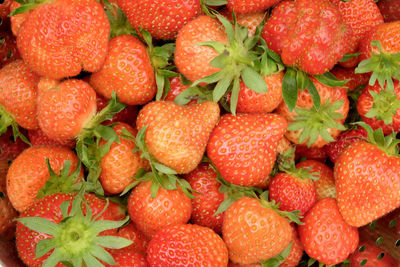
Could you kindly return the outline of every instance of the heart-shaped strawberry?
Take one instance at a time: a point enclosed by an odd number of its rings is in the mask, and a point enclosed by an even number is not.
[[[148,104],[140,111],[137,121],[138,131],[147,125],[145,138],[145,142],[150,153],[156,160],[180,174],[187,173],[195,169],[200,162],[204,153],[211,132],[218,121],[220,112],[218,104],[209,101],[194,105],[186,106],[180,106],[170,101],[156,101]]]
[[[334,174],[336,183],[338,206],[343,217],[350,225],[358,227],[365,225],[395,209],[400,206],[400,160],[398,146],[400,140],[396,140],[395,133],[385,137],[383,135],[382,129],[373,132],[371,127],[364,123],[361,125],[368,131],[368,142],[364,141],[356,142],[347,147],[340,155],[335,164]]]

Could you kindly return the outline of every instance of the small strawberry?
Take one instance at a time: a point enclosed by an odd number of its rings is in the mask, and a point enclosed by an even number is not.
[[[19,52],[17,48],[16,41],[15,37],[8,31],[0,31],[0,68],[13,61],[20,58]]]
[[[223,178],[230,183],[243,186],[256,186],[264,182],[268,177],[274,165],[279,140],[283,137],[287,123],[281,116],[274,114],[239,114],[235,116],[231,114],[224,114],[218,124],[213,131],[207,146],[207,154],[211,161],[213,162]]]
[[[246,13],[263,12],[265,11],[272,6],[280,1],[281,0],[258,0],[252,1],[232,0],[228,0],[227,7],[229,11],[234,12],[238,14]]]
[[[215,232],[208,228],[196,225],[186,224],[181,224],[177,225],[163,227],[153,238],[150,242],[147,252],[147,259],[151,267],[161,266],[213,266],[220,267],[227,266],[228,262],[228,250],[222,239]]]
[[[360,266],[369,267],[386,267],[397,266],[397,262],[385,251],[377,246],[375,243],[368,241],[361,241],[358,246],[358,248],[349,258],[350,263],[350,267],[356,267]],[[382,253],[383,257],[381,255]]]
[[[15,159],[18,155],[28,148],[28,145],[20,139],[15,140],[11,129],[8,129],[4,134],[0,136],[0,161],[11,161]]]
[[[104,266],[108,267],[116,266],[123,267],[148,267],[149,265],[144,255],[135,251],[129,250],[128,251],[120,252],[116,252],[112,254],[113,257],[116,264],[112,264],[112,265],[108,264]],[[119,249],[122,250],[124,249]]]
[[[342,86],[346,89],[347,93],[355,90],[361,86],[368,84],[369,79],[369,75],[367,74],[356,74],[354,68],[348,68],[336,67],[332,69],[331,73],[339,80],[347,80],[347,82]]]
[[[353,227],[346,223],[339,211],[338,206],[335,199],[331,198],[325,198],[318,201],[311,209],[302,220],[303,224],[298,226],[298,228],[300,239],[305,251],[309,256],[323,264],[330,265],[338,264],[346,259],[357,247],[359,239],[358,231],[356,227]]]
[[[28,66],[39,75],[57,79],[76,76],[83,70],[91,72],[98,71],[104,62],[107,52],[107,47],[110,31],[110,25],[101,4],[94,0],[58,0],[47,3],[39,5],[33,5],[29,2],[31,7],[35,7],[27,16],[18,31],[17,38],[17,42],[18,48],[22,57]],[[15,9],[12,14],[13,15],[26,11],[26,5],[19,8]]]
[[[400,11],[399,13],[400,7],[400,1],[398,0],[380,0],[377,4],[383,17],[385,22],[391,22],[395,21],[400,20]]]
[[[148,239],[148,238],[144,236],[145,235],[138,230],[137,230],[132,222],[130,222],[130,223],[123,227],[118,229],[118,231],[116,235],[132,241],[132,244],[126,247],[121,249],[116,253],[121,254],[122,254],[134,251],[141,254],[145,255],[147,250],[149,240]]]
[[[156,101],[148,104],[140,111],[136,124],[138,129],[146,129],[145,140],[144,140],[149,152],[156,160],[180,174],[188,173],[196,168],[200,162],[206,148],[209,137],[219,118],[219,109],[218,105],[210,101],[199,104],[182,107],[172,102],[166,101]]]
[[[135,127],[135,125],[138,113],[138,109],[137,106],[135,106],[128,105],[125,109],[114,115],[110,122],[122,122],[130,125],[134,127]],[[100,111],[106,107],[108,103],[108,100],[107,100],[103,97],[99,95],[98,94],[96,98],[97,110]]]

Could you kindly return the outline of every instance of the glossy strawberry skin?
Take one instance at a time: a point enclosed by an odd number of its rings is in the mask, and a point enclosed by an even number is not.
[[[374,242],[366,241],[361,241],[358,246],[358,249],[349,257],[350,263],[350,267],[356,267],[360,266],[369,267],[386,267],[397,266],[398,263],[385,251],[377,246]],[[383,252],[385,256],[380,260],[378,260],[378,256]],[[365,264],[360,264],[365,260],[367,260]],[[364,249],[363,251],[359,251],[362,246]]]
[[[123,227],[119,229],[116,235],[127,239],[132,241],[134,243],[124,248],[120,249],[115,253],[122,254],[132,252],[136,252],[145,255],[146,253],[149,241],[147,237],[145,237],[143,233],[142,233],[138,230],[136,228],[132,222],[130,222],[130,223]]]
[[[335,199],[331,198],[325,198],[318,201],[302,220],[304,224],[298,226],[299,236],[306,253],[311,257],[327,265],[331,265],[339,263],[346,259],[357,247],[359,239],[358,231],[356,227],[353,227],[346,223],[340,213]]]
[[[11,129],[8,129],[5,133],[0,136],[0,161],[4,160],[8,161],[12,161],[13,160],[22,152],[26,149],[28,148],[28,144],[24,143],[19,137],[16,141],[14,141],[14,137]]]
[[[110,99],[113,91],[117,94],[120,102],[130,105],[142,105],[151,101],[156,93],[155,75],[148,55],[146,50],[146,46],[138,39],[129,35],[120,35],[110,40],[109,45],[109,51],[103,66],[100,70],[92,74],[90,79],[90,83],[98,94]]]
[[[0,29],[0,68],[13,61],[21,58],[18,49],[17,50],[16,40],[12,33],[8,31],[1,31]]]
[[[175,39],[178,32],[184,25],[200,14],[200,0],[176,0],[172,1],[164,0],[140,0],[136,1],[118,0],[117,2],[126,15],[132,26],[137,29],[142,28],[148,31],[154,39],[171,40]]]
[[[182,84],[181,79],[180,77],[173,77],[169,79],[170,83],[170,87],[168,92],[164,100],[169,101],[174,101],[176,97],[186,89],[190,86]],[[195,103],[195,101],[193,99],[192,101],[188,103]]]
[[[2,105],[8,113],[12,115],[17,123],[22,127],[28,129],[38,129],[37,108],[37,84],[39,81],[39,76],[32,72],[22,60],[17,60],[8,64],[0,70],[0,105]]]
[[[195,170],[184,176],[191,186],[192,189],[201,194],[193,194],[196,198],[192,200],[192,206],[193,208],[191,217],[191,221],[195,224],[213,229],[216,233],[221,233],[224,213],[216,215],[218,208],[225,198],[223,193],[219,192],[220,184],[216,179],[217,178],[217,174],[208,163],[200,163]]]
[[[137,106],[127,105],[123,110],[113,116],[113,117],[109,122],[113,123],[114,122],[122,122],[130,125],[134,127],[135,127],[135,125],[138,113],[138,109]],[[104,108],[107,106],[109,100],[108,100],[100,95],[97,94],[96,101],[97,107],[97,111],[99,112]]]
[[[224,114],[218,124],[213,131],[207,146],[207,155],[214,164],[224,179],[233,184],[245,186],[254,186],[262,183],[269,175],[275,162],[278,143],[286,130],[287,124],[283,117],[275,114],[239,114],[235,116],[231,114]]]
[[[57,0],[47,4],[40,5],[33,10],[27,17],[19,29],[17,37],[17,45],[22,57],[29,67],[40,75],[56,79],[76,76],[83,70],[91,72],[98,71],[104,62],[107,53],[107,49],[110,27],[107,17],[100,3],[94,0]]]
[[[359,227],[365,225],[399,207],[400,203],[400,184],[399,182],[400,162],[398,158],[394,156],[389,156],[375,145],[360,141],[352,144],[345,149],[336,161],[334,171],[339,209],[345,220],[351,225]]]
[[[147,237],[152,238],[158,230],[168,225],[187,223],[191,216],[192,209],[191,200],[180,190],[166,190],[162,188],[159,189],[158,193],[154,199],[151,196],[150,192],[151,182],[146,182],[136,186],[130,195],[128,201],[128,212],[137,229],[142,232]]]
[[[356,74],[354,68],[348,68],[336,67],[332,69],[331,73],[336,76],[337,79],[342,80],[348,80],[348,82],[343,86],[346,90],[348,92],[353,91],[360,86],[369,84],[368,83],[369,79],[370,76],[366,73],[360,74]]]
[[[162,266],[227,266],[228,262],[228,253],[227,248],[220,236],[210,229],[206,227],[199,226],[194,224],[178,224],[180,225],[168,226],[161,229],[150,242],[147,252],[147,259],[151,267]]]
[[[59,85],[52,89],[41,93],[38,100],[38,115],[40,128],[49,138],[61,141],[70,140],[76,138],[82,130],[87,122],[96,114],[96,93],[90,85],[80,80],[74,79],[62,81]]]
[[[116,263],[115,265],[111,265],[107,264],[105,266],[109,267],[113,266],[126,267],[133,267],[131,266],[138,267],[148,267],[149,265],[144,255],[133,250],[127,250],[129,251],[117,252],[112,254],[113,257]]]
[[[238,14],[246,13],[263,12],[272,6],[280,1],[281,0],[257,0],[253,1],[233,0],[228,0],[227,7],[231,12],[233,11]]]
[[[283,63],[287,65],[297,67],[310,74],[321,74],[330,70],[350,49],[349,44],[352,34],[342,19],[339,11],[327,0],[310,1],[304,0],[296,1],[283,1],[274,8],[270,17],[263,30],[262,36],[267,43],[268,47],[281,55]],[[319,37],[324,35],[324,38]]]
[[[380,0],[377,4],[383,17],[385,22],[391,22],[395,21],[400,20],[400,11],[399,13],[400,7],[400,1],[398,0]]]

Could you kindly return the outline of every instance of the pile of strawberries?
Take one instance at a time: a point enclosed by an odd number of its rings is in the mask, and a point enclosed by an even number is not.
[[[396,260],[379,246],[383,241],[372,242],[359,233],[363,227],[382,219],[388,221],[394,236],[400,229],[400,171],[399,141],[400,123],[400,4],[399,0],[266,0],[51,0],[3,0],[0,7],[0,239],[14,240],[19,257],[26,266],[152,266],[157,267],[180,266],[301,266],[342,264],[346,266],[398,266]]]

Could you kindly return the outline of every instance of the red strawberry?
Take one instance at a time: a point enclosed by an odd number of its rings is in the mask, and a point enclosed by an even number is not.
[[[283,263],[278,266],[281,267],[293,267],[298,266],[299,263],[303,255],[303,251],[304,251],[303,247],[299,239],[298,234],[297,228],[292,224],[291,223],[292,233],[291,249],[289,254]]]
[[[152,266],[227,266],[228,262],[228,252],[226,246],[220,236],[210,229],[202,226],[187,224],[179,224],[181,225],[168,226],[161,229],[150,242],[147,252],[147,259],[151,267]]]
[[[180,189],[174,190],[168,190],[160,188],[155,198],[152,198],[150,190],[152,182],[148,182],[142,183],[135,187],[128,199],[128,211],[132,221],[138,229],[148,237],[153,237],[159,229],[168,225],[187,223],[191,216],[192,209],[191,200]]]
[[[40,189],[43,188],[46,182],[50,177],[49,171],[46,162],[47,157],[54,172],[59,173],[68,159],[71,163],[70,175],[76,168],[78,160],[77,156],[70,150],[63,147],[39,146],[27,149],[16,158],[11,165],[7,175],[7,188],[8,196],[15,209],[21,212],[27,209],[34,201],[37,196]],[[60,188],[67,190],[70,185],[64,184],[66,185],[59,184]]]
[[[180,77],[178,76],[177,76],[169,79],[170,83],[170,88],[164,100],[169,101],[174,101],[176,97],[189,87],[189,85],[184,85],[182,82]],[[193,100],[189,103],[195,103],[195,101]]]
[[[267,201],[264,206],[259,200],[247,197],[242,197],[231,205],[225,213],[223,225],[223,238],[228,248],[229,254],[229,259],[234,262],[242,264],[250,264],[259,262],[276,256],[288,246],[292,237],[292,231],[289,223],[286,218],[280,216],[276,210],[275,211]]]
[[[103,249],[106,248],[121,248],[131,244],[131,241],[114,236],[107,236],[107,242],[99,237],[115,233],[115,228],[119,227],[128,220],[120,221],[124,215],[116,211],[117,204],[109,202],[107,206],[107,201],[90,194],[81,195],[60,193],[46,196],[34,202],[34,204],[21,214],[17,224],[16,244],[19,255],[23,262],[28,266],[41,266],[44,264],[51,264],[54,266],[64,266],[59,261],[76,262],[89,264],[94,261],[100,267],[100,263],[96,258],[103,260],[110,264],[115,264],[110,254]],[[47,239],[57,241],[53,243],[42,241]],[[42,248],[45,242],[47,249],[39,249],[39,245]],[[82,203],[82,198],[86,202],[87,206]],[[90,208],[91,213],[87,212],[87,208]],[[72,208],[72,202],[76,205]]]
[[[400,11],[399,13],[400,7],[400,1],[398,0],[380,0],[377,4],[383,17],[385,22],[391,22],[395,21],[400,20]]]
[[[123,227],[118,230],[117,235],[118,236],[125,238],[132,241],[132,244],[124,248],[121,249],[116,253],[121,254],[128,253],[133,251],[141,254],[145,255],[147,250],[149,240],[140,231],[136,229],[133,223],[132,222],[127,225]]]
[[[138,39],[129,35],[120,35],[110,40],[109,45],[109,51],[104,64],[99,71],[92,74],[90,79],[90,83],[98,94],[110,99],[113,91],[116,93],[121,102],[131,105],[142,105],[151,101],[154,97],[157,91],[156,87],[155,76],[149,57],[146,50],[146,46]]]
[[[110,122],[122,122],[130,125],[134,127],[135,127],[135,125],[138,113],[138,107],[129,105],[124,109],[118,113],[114,115]],[[106,107],[108,103],[108,100],[99,95],[97,95],[96,100],[97,106],[97,110],[100,111]]]
[[[231,114],[224,114],[218,124],[213,131],[207,146],[207,155],[214,164],[225,180],[233,184],[244,186],[255,186],[267,179],[273,167],[275,162],[278,143],[282,137],[286,129],[287,123],[281,116],[274,114],[239,114],[235,116]]]
[[[13,160],[23,151],[29,146],[20,139],[18,139],[14,141],[14,137],[11,129],[10,128],[7,132],[0,136],[0,161],[5,160],[5,161],[9,161]]]
[[[69,140],[57,140],[51,139],[45,135],[43,131],[40,128],[36,130],[29,130],[28,132],[28,136],[32,146],[39,146],[43,145],[58,146],[64,146],[73,149],[75,146],[75,142],[73,139]]]
[[[99,179],[105,191],[111,194],[117,194],[123,192],[126,187],[133,182],[133,179],[140,168],[149,170],[149,163],[144,159],[140,158],[139,152],[132,153],[135,148],[134,142],[123,137],[125,131],[129,132],[132,136],[136,136],[137,131],[130,126],[124,123],[119,123],[112,127],[120,139],[120,142],[112,144],[109,151],[102,157],[100,163],[101,171]],[[100,146],[104,145],[108,142],[102,139],[100,142]]]
[[[106,265],[107,267],[116,266],[116,265],[120,267],[148,267],[149,265],[144,255],[135,251],[129,250],[128,251],[120,252],[113,253],[112,255],[116,263],[116,264],[109,265],[109,264]]]
[[[199,192],[199,194],[193,194],[197,198],[192,199],[192,206],[193,208],[191,217],[191,221],[195,224],[213,229],[216,233],[222,233],[223,213],[215,215],[219,207],[224,200],[224,194],[219,191],[221,184],[216,180],[217,174],[208,163],[202,163],[197,166],[197,168],[188,174],[185,175],[185,179],[187,180],[194,191]]]
[[[8,31],[0,31],[0,68],[9,63],[15,60],[20,58],[19,51],[18,51],[15,37]],[[10,1],[5,1],[8,2]],[[0,11],[1,13],[1,8]]]
[[[219,109],[218,105],[210,101],[204,102],[200,104],[187,106],[182,107],[172,102],[166,101],[156,101],[148,104],[140,111],[137,122],[137,127],[139,130],[147,126],[145,138],[145,142],[150,153],[156,160],[180,174],[187,173],[195,169],[200,162],[206,148],[209,137],[219,118]]]
[[[15,222],[12,220],[19,216],[18,215],[17,211],[14,209],[10,201],[6,195],[5,192],[0,191],[0,237],[13,227],[15,227]]]
[[[11,16],[10,20],[11,24],[11,29],[14,36],[17,36],[20,27],[31,12],[31,10],[26,11],[26,12]],[[11,12],[20,7],[21,7],[21,4],[13,0],[10,6],[10,12]]]
[[[134,28],[142,28],[148,31],[153,37],[157,39],[170,40],[175,39],[178,32],[184,25],[200,14],[200,0],[180,0],[172,2],[164,0],[157,0],[153,1],[145,0],[132,1],[122,0],[118,0],[118,4],[127,16],[129,21]]]
[[[337,159],[341,153],[346,147],[352,143],[357,142],[367,137],[367,132],[361,127],[356,128],[358,129],[353,129],[343,132],[337,137],[335,141],[328,144],[325,147],[326,152],[333,163],[335,163]]]
[[[336,76],[337,80],[348,80],[348,82],[343,86],[346,90],[347,92],[354,91],[355,89],[360,87],[360,86],[368,84],[369,79],[369,75],[367,74],[356,74],[354,68],[348,68],[336,67],[332,69],[331,73]]]
[[[326,160],[327,156],[326,152],[325,151],[325,147],[326,145],[322,147],[308,147],[305,145],[298,145],[300,144],[296,145],[295,158],[297,160],[304,158],[309,159],[317,160],[323,162]]]
[[[0,21],[0,25],[6,22],[4,21],[9,18],[8,17],[8,16],[10,12],[10,6],[13,1],[11,0],[2,0],[0,4]]]
[[[9,167],[9,161],[7,160],[0,160],[0,191],[4,193],[5,191],[6,193],[6,178]]]
[[[358,231],[356,227],[353,227],[347,224],[340,213],[335,199],[331,198],[325,198],[318,201],[311,209],[301,221],[305,224],[297,226],[298,228],[300,239],[305,251],[309,256],[326,265],[332,265],[340,263],[348,257],[357,247],[359,239]]]
[[[322,74],[328,71],[348,52],[351,39],[350,29],[346,25],[341,16],[340,12],[327,0],[310,1],[304,0],[290,1],[286,0],[277,5],[273,10],[271,15],[263,31],[263,37],[270,49],[280,54],[283,62],[287,65],[296,67],[310,74]]]
[[[231,12],[233,11],[238,14],[245,13],[263,12],[272,6],[280,1],[281,0],[258,0],[252,1],[232,0],[228,0],[227,7]]]
[[[350,267],[356,267],[360,266],[369,267],[386,267],[397,266],[397,262],[385,251],[377,246],[375,243],[368,241],[361,241],[358,246],[358,249],[349,257],[350,263]],[[384,253],[383,259],[378,256],[382,253]]]

